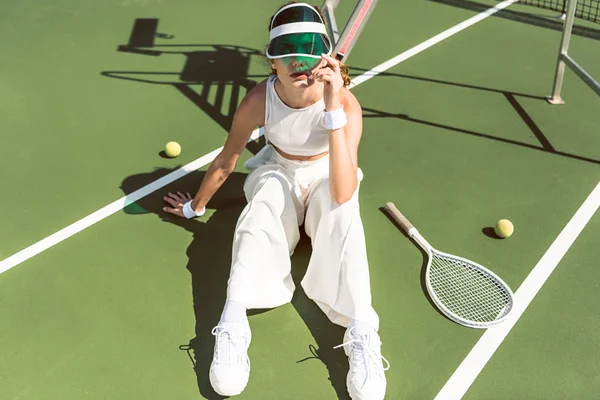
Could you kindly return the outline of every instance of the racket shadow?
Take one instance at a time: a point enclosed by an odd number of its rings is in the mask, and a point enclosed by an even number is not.
[[[427,254],[418,243],[407,234],[396,222],[385,210],[384,207],[379,207],[379,211],[383,213],[386,218],[395,226],[397,227],[399,232],[413,243],[414,246],[418,249],[422,256],[423,260],[421,265],[420,282],[422,290],[427,300],[436,312],[450,322],[456,323],[453,321],[440,311],[436,305],[433,301],[427,289],[426,280],[426,273],[428,258]]]

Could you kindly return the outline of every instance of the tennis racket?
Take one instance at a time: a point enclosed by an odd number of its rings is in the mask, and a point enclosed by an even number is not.
[[[420,234],[417,230],[398,210],[393,203],[389,202],[384,208],[403,230],[424,249],[428,257],[425,275],[426,286],[429,294],[435,304],[442,313],[452,320],[462,325],[473,328],[488,328],[499,324],[507,318],[513,307],[513,293],[506,283],[488,269],[472,261],[453,255],[441,252],[432,247]]]

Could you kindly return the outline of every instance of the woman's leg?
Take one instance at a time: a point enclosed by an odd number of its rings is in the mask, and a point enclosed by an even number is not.
[[[257,168],[247,178],[244,188],[248,201],[238,220],[234,237],[232,252],[232,266],[228,283],[227,300],[243,304],[248,308],[273,308],[287,303],[291,300],[295,287],[290,273],[291,267],[290,257],[299,240],[299,217],[303,212],[294,194],[294,186],[281,167],[272,164]]]
[[[379,319],[371,304],[371,297],[369,273],[365,239],[359,210],[358,188],[350,201],[340,205],[334,202],[331,196],[328,179],[323,179],[312,188],[305,223],[306,232],[311,237],[313,251],[306,274],[302,281],[302,285],[307,295],[316,302],[332,322],[347,328],[342,346],[349,358],[349,370],[347,380],[348,391],[352,400],[383,400],[386,392],[386,381],[383,363],[384,359],[381,355],[381,343],[378,333]]]
[[[306,274],[302,281],[302,285],[307,295],[316,302],[332,322],[347,328],[353,319],[368,323],[377,331],[379,326],[379,319],[371,304],[371,298],[369,270],[363,226],[360,215],[357,189],[350,201],[340,205],[335,203],[330,194],[328,179],[322,179],[312,188],[305,220],[305,229],[312,242],[313,251]]]
[[[250,363],[247,353],[251,340],[251,334],[246,315],[246,308],[271,308],[290,302],[295,288],[290,273],[291,266],[290,257],[299,239],[299,216],[302,212],[293,196],[293,187],[285,172],[279,166],[272,164],[257,168],[247,178],[244,187],[248,203],[239,218],[234,236],[231,273],[228,285],[227,300],[220,322],[212,331],[216,338],[213,360],[210,369],[210,381],[215,391],[224,396],[233,396],[241,393],[247,384],[250,372]]]

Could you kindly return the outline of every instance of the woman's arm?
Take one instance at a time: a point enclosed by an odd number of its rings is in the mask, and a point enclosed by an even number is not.
[[[336,203],[341,204],[351,199],[358,185],[357,171],[358,165],[357,159],[358,147],[362,133],[362,110],[357,100],[348,89],[344,88],[340,91],[340,102],[343,106],[347,119],[346,125],[340,129],[329,131],[329,149],[330,155],[329,180],[329,184],[332,197]]]
[[[329,130],[329,186],[333,200],[339,204],[345,203],[351,199],[358,185],[357,170],[357,159],[358,147],[362,132],[362,111],[360,105],[352,93],[345,87],[340,68],[339,61],[330,56],[323,54],[322,57],[326,66],[316,70],[313,74],[314,78],[324,84],[323,95],[326,111],[332,115],[345,115],[346,123],[342,128]],[[339,109],[343,106],[343,112]],[[331,126],[336,127],[335,122]]]
[[[264,125],[266,89],[266,81],[263,81],[249,92],[241,102],[234,115],[230,131],[223,149],[210,165],[192,202],[191,206],[194,211],[200,211],[205,207],[218,189],[235,169],[237,162],[253,131],[257,127]],[[165,211],[184,217],[182,208],[186,199],[170,193],[163,198],[173,207],[164,207]]]

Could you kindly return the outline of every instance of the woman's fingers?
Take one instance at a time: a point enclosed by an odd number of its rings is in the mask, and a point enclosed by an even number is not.
[[[193,199],[193,198],[189,192],[183,193],[178,191],[177,193],[173,193],[169,192],[168,195],[163,197],[164,201],[166,201],[171,207],[167,206],[163,207],[163,211],[182,217],[184,216],[182,209],[185,203]]]
[[[167,212],[175,215],[181,217],[185,218],[185,217],[181,208],[175,208],[167,207],[163,207],[163,210]]]
[[[332,57],[325,54],[321,54],[322,58],[325,60],[332,66],[333,70],[336,74],[340,74],[341,70],[340,71],[339,61],[336,59]]]
[[[333,81],[332,80],[335,76],[335,72],[332,70],[328,68],[324,68],[315,72],[314,77],[315,79],[320,81],[324,80],[329,82]]]
[[[181,200],[183,196],[182,195],[180,192],[174,193],[169,192],[168,195],[172,198],[176,200]]]
[[[175,194],[171,193],[168,193],[169,196],[174,199],[180,201],[188,201],[193,199],[193,198],[189,192],[186,192],[185,194],[179,191]]]
[[[173,207],[178,207],[181,203],[180,201],[173,199],[170,197],[165,196],[163,199]]]
[[[189,198],[188,198],[181,193],[180,192],[176,193],[178,194],[168,193],[168,196],[165,196],[162,198],[172,206],[175,207],[179,207],[179,208],[183,206],[183,202],[184,203],[191,199]]]

